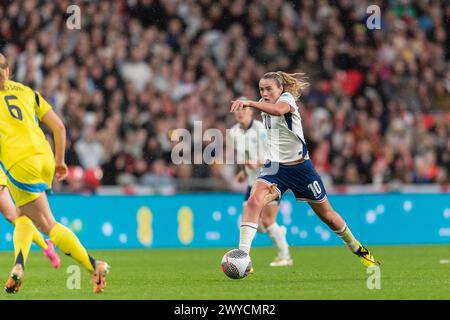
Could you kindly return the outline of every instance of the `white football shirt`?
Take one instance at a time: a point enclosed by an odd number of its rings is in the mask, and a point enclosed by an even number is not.
[[[280,116],[275,116],[262,112],[263,123],[268,133],[267,147],[268,151],[268,159],[274,162],[278,162],[282,163],[295,161],[303,158],[305,159],[309,159],[306,143],[304,137],[301,120],[298,107],[292,94],[288,92],[284,92],[278,99],[277,102],[285,102],[295,109],[293,111]]]

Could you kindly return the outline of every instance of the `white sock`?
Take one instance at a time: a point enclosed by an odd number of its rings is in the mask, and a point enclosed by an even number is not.
[[[360,244],[357,240],[353,235],[349,228],[348,228],[346,224],[341,230],[338,230],[334,231],[343,241],[350,249],[352,252],[356,252],[359,248]]]
[[[253,239],[255,236],[258,228],[258,224],[257,223],[247,222],[243,222],[241,223],[240,232],[240,236],[239,249],[244,251],[248,254],[249,254],[251,246]]]
[[[278,249],[279,255],[280,258],[284,259],[288,259],[289,257],[289,253],[288,244],[285,236],[283,232],[281,227],[276,223],[273,224],[267,227],[268,233],[270,237]]]

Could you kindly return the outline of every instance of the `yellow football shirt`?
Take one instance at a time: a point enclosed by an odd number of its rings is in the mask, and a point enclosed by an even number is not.
[[[48,154],[51,148],[43,132],[39,126],[39,121],[51,107],[49,103],[43,99],[41,95],[30,88],[18,82],[8,80],[4,82],[4,89],[0,91],[0,160],[4,169],[8,170],[16,163],[32,155],[41,154]]]

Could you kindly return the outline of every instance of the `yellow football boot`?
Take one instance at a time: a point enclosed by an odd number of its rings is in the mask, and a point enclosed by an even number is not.
[[[380,267],[381,263],[375,259],[368,249],[364,247],[364,246],[360,244],[360,246],[356,252],[354,252],[359,258],[360,262],[365,266],[368,267],[376,265]]]

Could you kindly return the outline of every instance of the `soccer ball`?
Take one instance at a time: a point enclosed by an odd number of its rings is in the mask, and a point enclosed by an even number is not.
[[[251,269],[251,260],[249,255],[245,251],[238,249],[233,250],[229,251],[223,256],[221,264],[222,269],[225,274],[229,277],[233,279],[240,279],[246,277],[249,273]]]

